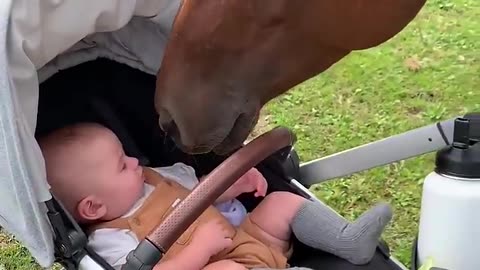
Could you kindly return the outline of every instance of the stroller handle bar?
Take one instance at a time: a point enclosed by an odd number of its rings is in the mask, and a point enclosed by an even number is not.
[[[195,187],[185,199],[183,199],[165,219],[165,220],[149,233],[145,239],[127,256],[127,263],[121,268],[124,270],[144,270],[153,268],[176,240],[211,204],[237,180],[251,168],[278,151],[292,146],[296,140],[295,136],[288,128],[278,127],[268,132],[263,134],[250,142],[229,157],[207,175],[203,181]]]
[[[452,143],[454,134],[454,123],[456,118],[452,118],[447,120],[408,131],[404,133],[396,135],[337,153],[301,164],[300,167],[301,183],[307,187],[328,180],[336,178],[343,177],[359,172],[410,158],[439,150]],[[471,113],[458,117],[469,119],[476,121],[480,121],[480,113]],[[480,136],[480,131],[475,131],[475,136]]]

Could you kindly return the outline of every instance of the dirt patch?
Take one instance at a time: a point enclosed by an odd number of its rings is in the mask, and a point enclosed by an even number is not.
[[[407,68],[409,70],[415,72],[419,71],[422,67],[422,65],[418,57],[414,56],[414,57],[407,58],[404,62],[404,64]]]
[[[6,248],[12,245],[12,242],[15,242],[12,236],[1,228],[0,229],[0,249]]]

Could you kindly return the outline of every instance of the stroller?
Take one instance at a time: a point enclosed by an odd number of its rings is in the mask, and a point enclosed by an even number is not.
[[[48,191],[42,158],[34,139],[61,126],[83,121],[98,122],[112,129],[120,139],[125,148],[127,154],[138,158],[142,165],[160,167],[182,162],[195,168],[198,176],[210,173],[229,157],[212,154],[188,155],[181,151],[158,127],[158,116],[152,103],[155,89],[155,75],[168,35],[169,25],[178,10],[179,1],[161,2],[163,12],[162,16],[149,14],[151,7],[144,3],[126,10],[118,4],[118,13],[123,13],[117,24],[126,26],[115,31],[107,26],[69,47],[57,39],[69,38],[69,33],[77,31],[87,33],[90,29],[70,29],[70,25],[53,26],[57,31],[66,35],[52,35],[42,54],[28,59],[28,46],[35,46],[35,39],[25,41],[22,53],[9,43],[19,40],[28,26],[11,23],[29,17],[34,19],[38,7],[28,7],[32,13],[10,15],[11,10],[20,10],[27,1],[3,1],[0,5],[0,36],[6,45],[0,52],[2,65],[16,70],[2,70],[0,76],[0,129],[0,166],[1,192],[0,225],[13,234],[25,245],[42,266],[49,266],[55,259],[69,269],[112,269],[104,260],[88,248],[86,235],[58,201]],[[452,119],[320,159],[301,164],[292,142],[255,165],[269,181],[269,192],[280,190],[294,192],[312,200],[317,199],[307,188],[313,184],[358,172],[439,149],[453,141],[453,123]],[[388,270],[407,269],[390,255],[387,242],[380,243],[373,259],[369,264],[360,266],[351,264],[330,254],[308,248],[297,241],[294,245],[295,252],[289,263],[293,266],[301,266],[316,269],[365,269]],[[159,44],[154,50],[138,54],[135,42]],[[258,199],[242,195],[240,199],[249,211],[259,203]],[[132,34],[142,32],[134,37],[144,37],[144,40],[132,39]],[[81,11],[82,7],[78,4],[80,15],[94,16]],[[143,18],[154,17],[155,25]],[[386,144],[392,150],[387,153],[383,151]],[[49,8],[56,8],[53,0]],[[131,96],[131,89],[135,89],[135,95]],[[142,18],[131,16],[141,14]]]
[[[154,107],[139,106],[148,103],[154,91],[155,77],[114,61],[103,59],[97,59],[60,72],[41,84],[40,89],[38,120],[36,135],[40,136],[60,126],[81,121],[92,121],[102,123],[115,131],[125,147],[127,153],[138,158],[143,165],[158,166],[168,166],[179,161],[194,167],[199,175],[207,174],[227,158],[210,154],[190,156],[180,151],[170,139],[164,135],[157,125]],[[453,119],[361,146],[347,151],[301,164],[293,145],[281,149],[261,162],[256,166],[269,181],[269,191],[282,190],[293,192],[314,200],[317,198],[307,189],[310,185],[419,155],[440,149],[453,140]],[[56,259],[69,269],[111,269],[105,262],[86,246],[86,235],[56,200],[53,198],[45,202],[47,210],[46,214],[53,230]],[[381,242],[373,259],[368,265],[357,266],[349,263],[330,254],[309,248],[295,241],[295,251],[291,260],[291,265],[308,267],[314,269],[356,269],[397,270],[407,268],[390,255],[387,243]],[[242,197],[241,201],[250,211],[259,202],[256,198]],[[134,86],[142,93],[133,100],[127,97],[128,90]],[[392,150],[387,153],[383,152],[386,146]],[[407,143],[413,147],[405,148]],[[68,86],[71,91],[64,91]],[[370,158],[357,158],[366,156]]]

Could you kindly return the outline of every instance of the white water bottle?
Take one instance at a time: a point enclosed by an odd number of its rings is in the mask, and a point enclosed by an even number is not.
[[[480,120],[478,115],[469,118],[456,118],[454,132],[454,142],[449,146],[437,152],[436,159],[436,169],[426,177],[423,187],[417,248],[418,265],[422,265],[429,256],[433,261],[434,266],[450,270],[480,270],[480,133]]]

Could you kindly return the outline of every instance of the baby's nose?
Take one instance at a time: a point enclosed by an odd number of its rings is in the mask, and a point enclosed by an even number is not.
[[[134,169],[138,167],[139,163],[138,159],[137,158],[129,157],[128,164],[130,167],[130,168]]]

